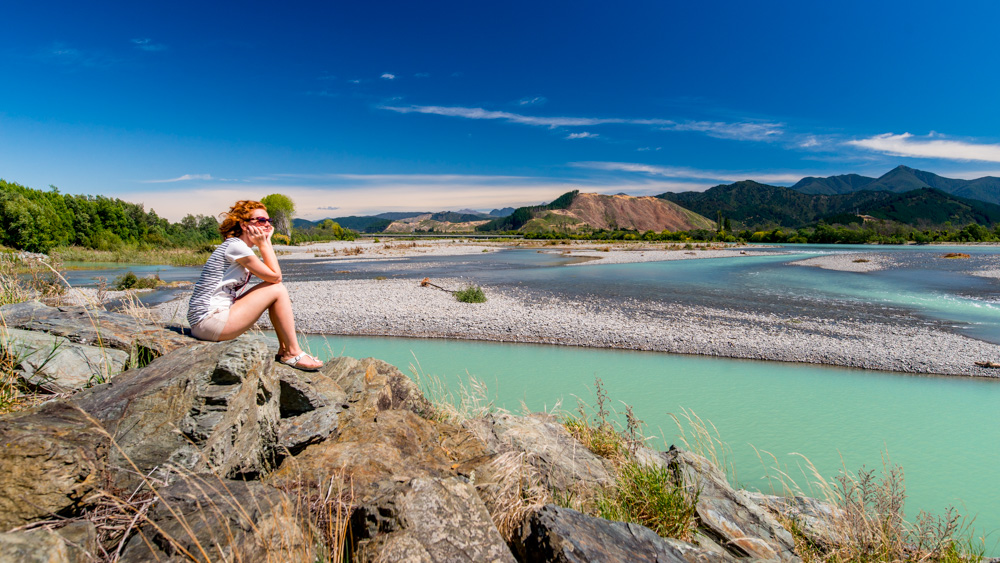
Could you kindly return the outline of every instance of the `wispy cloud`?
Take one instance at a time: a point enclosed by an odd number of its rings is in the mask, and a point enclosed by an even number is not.
[[[396,75],[389,73],[384,73],[379,77],[385,80],[394,80],[396,77]]]
[[[589,117],[556,117],[534,116],[511,112],[491,110],[475,107],[449,106],[385,106],[380,108],[400,113],[417,113],[480,120],[500,120],[518,124],[553,128],[564,127],[590,127],[604,125],[631,125],[652,126],[667,131],[687,131],[700,132],[716,138],[749,141],[771,141],[781,137],[784,132],[784,125],[779,123],[750,121],[742,122],[683,121],[657,118],[611,118]]]
[[[606,124],[634,124],[663,126],[674,125],[674,121],[659,119],[632,119],[610,118],[566,117],[547,117],[531,116],[509,112],[488,110],[481,108],[477,108],[454,106],[382,106],[383,109],[400,113],[417,113],[482,120],[501,120],[525,125],[542,126],[553,128],[562,127],[592,126]]]
[[[818,173],[814,174],[799,172],[740,171],[726,171],[704,170],[682,167],[661,166],[639,163],[607,162],[575,162],[571,166],[613,172],[626,172],[639,173],[651,176],[659,177],[704,180],[711,180],[719,182],[732,182],[746,180],[753,180],[765,183],[795,183],[805,176],[816,175],[823,175]]]
[[[414,77],[419,78],[428,78],[431,76],[430,73],[423,72],[419,72],[414,74]]]
[[[662,147],[657,146],[659,147],[642,147],[635,149],[639,152],[656,151],[658,151],[662,150]]]
[[[185,174],[176,178],[166,179],[146,180],[142,183],[170,183],[197,180],[209,180],[228,181],[221,179],[215,179],[209,174]]]
[[[360,84],[362,80],[358,79],[350,79],[346,82],[353,84]]]
[[[595,138],[599,137],[599,134],[588,132],[584,132],[576,133],[572,133],[567,136],[566,135],[566,139],[578,139]]]
[[[973,161],[1000,162],[1000,144],[986,144],[937,138],[933,135],[925,137],[917,137],[909,133],[898,134],[886,133],[863,139],[847,141],[846,144],[893,156],[920,158],[929,158],[962,161]]]
[[[163,51],[167,49],[166,45],[158,43],[154,43],[150,38],[133,38],[131,41],[137,48],[144,51],[153,52]]]
[[[101,51],[82,50],[58,41],[39,53],[36,58],[42,61],[67,67],[98,68],[104,68],[112,66],[120,61],[106,53]]]
[[[518,105],[525,106],[539,105],[543,105],[548,102],[547,98],[540,96],[530,97],[523,98],[518,101]]]
[[[687,131],[702,132],[712,137],[736,140],[761,141],[769,141],[778,139],[784,133],[783,124],[766,122],[735,122],[687,121],[670,125],[664,129],[675,131]]]

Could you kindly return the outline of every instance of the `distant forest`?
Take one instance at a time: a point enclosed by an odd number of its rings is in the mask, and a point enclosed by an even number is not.
[[[54,186],[47,192],[0,180],[0,244],[16,249],[45,253],[54,247],[75,245],[100,250],[117,250],[128,245],[141,249],[190,247],[221,243],[216,217],[189,214],[177,223],[172,223],[140,205],[102,196],[75,195],[63,194]]]

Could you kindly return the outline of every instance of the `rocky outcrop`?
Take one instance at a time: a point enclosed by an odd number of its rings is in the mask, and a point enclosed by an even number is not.
[[[184,336],[179,329],[171,329],[145,323],[127,315],[80,307],[50,307],[38,302],[27,302],[0,307],[0,316],[7,327],[51,334],[65,338],[74,343],[135,353],[137,357],[150,360],[192,343],[192,339]]]
[[[0,563],[89,563],[98,560],[97,534],[94,525],[89,522],[75,522],[56,530],[42,529],[16,533],[0,533]]]
[[[30,388],[39,389],[49,393],[63,393],[81,389],[91,385],[106,382],[126,369],[130,358],[128,352],[74,343],[66,338],[39,332],[8,328],[0,331],[0,353],[8,358],[18,376],[26,382]]]
[[[514,548],[521,561],[550,561],[562,563],[619,561],[687,563],[683,553],[666,542],[650,529],[636,524],[610,521],[586,515],[571,509],[548,505],[531,515],[514,541]]]
[[[593,495],[616,484],[616,465],[588,451],[553,415],[493,413],[475,420],[449,421],[426,400],[413,382],[392,365],[373,359],[334,358],[318,373],[304,373],[274,362],[274,341],[248,334],[230,342],[204,343],[172,333],[171,346],[157,348],[164,354],[143,367],[133,366],[107,382],[0,419],[0,533],[0,559],[82,561],[98,550],[93,529],[61,523],[106,516],[110,506],[123,506],[125,538],[101,536],[102,548],[120,552],[122,561],[181,560],[311,561],[327,555],[317,551],[337,528],[357,561],[605,561],[609,560],[719,562],[741,559],[797,561],[791,536],[776,517],[791,518],[815,546],[836,542],[837,510],[811,499],[754,496],[732,488],[722,473],[701,456],[675,449],[662,453],[640,447],[635,461],[667,468],[674,479],[697,492],[696,527],[685,540],[663,538],[639,524],[610,521],[551,504],[551,500]],[[74,345],[88,346],[88,326],[111,327],[115,318],[29,305],[1,310]],[[337,505],[339,528],[328,509]],[[136,329],[152,335],[161,328]]]
[[[699,492],[696,510],[700,530],[711,540],[717,543],[736,557],[769,560],[794,561],[800,560],[794,551],[794,541],[790,533],[766,511],[750,499],[746,492],[735,490],[729,485],[725,475],[702,456],[672,447],[669,451],[661,455],[665,464],[688,484],[696,488]]]
[[[158,491],[159,501],[146,522],[128,542],[120,560],[126,563],[173,560],[226,561],[315,561],[316,554],[307,525],[302,519],[294,499],[275,489],[256,482],[224,480],[215,475],[196,475]]]
[[[564,492],[582,488],[587,489],[610,486],[614,481],[608,462],[590,451],[571,435],[555,417],[542,413],[536,413],[521,417],[505,413],[489,414],[481,419],[466,422],[466,427],[489,448],[491,452],[517,451],[526,453],[526,459],[539,473],[545,485],[552,490]]]
[[[107,430],[117,446],[109,454],[109,464],[125,470],[115,473],[114,482],[119,487],[134,488],[149,474],[168,480],[173,473],[211,471],[226,477],[255,476],[274,464],[276,458],[279,421],[279,383],[272,368],[273,355],[265,338],[245,336],[230,342],[195,344],[178,353],[165,356],[143,368],[126,372],[111,383],[86,390],[72,399],[71,404],[89,414]]]
[[[747,496],[758,505],[768,510],[774,516],[787,518],[793,521],[798,529],[811,543],[824,549],[830,549],[847,540],[843,531],[847,528],[846,515],[843,510],[831,504],[807,497],[799,496],[788,497],[749,492]]]
[[[110,441],[105,433],[93,424],[83,412],[66,403],[50,403],[32,412],[20,413],[0,419],[0,532],[39,520],[78,513],[93,502],[97,491],[104,483]]]
[[[478,562],[485,561],[514,563],[515,559],[494,525],[488,512],[473,486],[465,480],[455,477],[440,479],[418,477],[359,507],[352,518],[352,527],[359,542],[359,560],[363,561]]]

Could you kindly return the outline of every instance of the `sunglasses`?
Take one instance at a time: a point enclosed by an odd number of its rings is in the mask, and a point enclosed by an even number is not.
[[[260,217],[252,218],[247,221],[247,223],[255,223],[259,225],[266,225],[272,223],[272,219],[268,218]]]

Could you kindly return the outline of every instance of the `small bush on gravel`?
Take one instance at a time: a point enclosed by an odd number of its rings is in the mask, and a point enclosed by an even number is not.
[[[159,276],[138,278],[132,271],[128,271],[114,280],[114,288],[119,291],[131,289],[154,289],[163,283]]]
[[[455,291],[454,295],[458,301],[466,303],[483,303],[487,301],[487,299],[482,289],[477,286],[470,286],[461,290]]]

